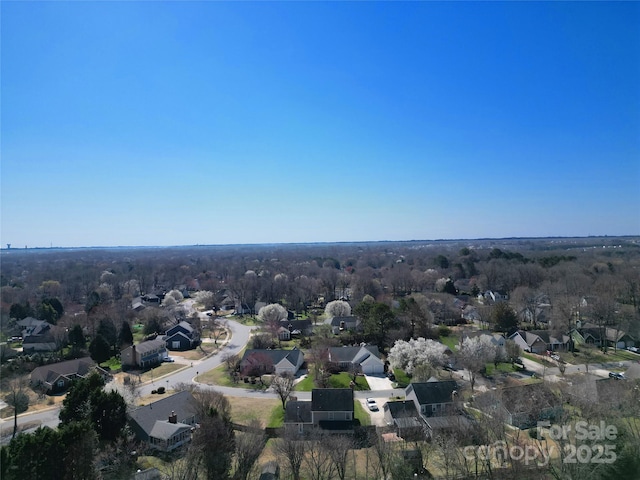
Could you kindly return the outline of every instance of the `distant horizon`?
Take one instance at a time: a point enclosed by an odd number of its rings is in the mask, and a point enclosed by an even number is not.
[[[392,243],[419,243],[493,241],[518,240],[547,240],[562,239],[566,240],[577,239],[621,239],[640,238],[640,234],[626,234],[624,235],[615,235],[557,236],[522,236],[462,238],[419,239],[403,240],[369,240],[347,241],[322,241],[300,242],[276,242],[254,243],[213,243],[207,244],[203,243],[187,244],[165,245],[107,245],[47,246],[27,246],[22,247],[11,244],[10,249],[5,245],[0,247],[3,251],[16,250],[22,251],[27,250],[102,249],[139,249],[204,247],[249,246],[263,246],[314,245],[338,245],[361,244]]]

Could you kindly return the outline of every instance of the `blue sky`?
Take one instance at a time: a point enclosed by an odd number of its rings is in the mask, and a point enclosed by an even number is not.
[[[156,245],[397,240],[535,236],[640,235],[640,2],[15,2],[1,3],[1,244],[37,246]]]

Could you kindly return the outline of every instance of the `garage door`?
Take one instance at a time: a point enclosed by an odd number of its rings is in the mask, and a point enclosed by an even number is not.
[[[373,364],[366,364],[362,365],[362,370],[365,375],[380,374],[384,373],[384,366],[380,364],[375,364],[371,363]]]

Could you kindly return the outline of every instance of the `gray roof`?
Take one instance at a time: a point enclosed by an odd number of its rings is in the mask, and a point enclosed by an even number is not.
[[[303,354],[298,348],[295,347],[291,350],[269,349],[254,349],[246,350],[241,361],[244,361],[253,356],[259,355],[268,357],[272,362],[275,365],[285,358],[289,360],[293,365],[297,365],[300,358]]]
[[[154,339],[142,342],[134,346],[136,351],[142,354],[158,349],[160,347],[165,347],[166,344],[164,339],[159,336]]]
[[[433,430],[437,430],[453,428],[467,428],[471,427],[471,423],[468,418],[462,415],[449,415],[451,416],[430,417],[426,419],[428,426]]]
[[[364,348],[377,358],[381,358],[377,346],[368,345],[364,347],[359,346],[353,347],[330,347],[329,350],[330,360],[333,362],[352,362],[357,354]]]
[[[178,331],[180,331],[180,328],[184,329],[187,333],[191,334],[195,331],[193,327],[189,323],[185,321],[182,321],[166,330],[166,335],[170,336]]]
[[[408,401],[404,400],[402,401],[394,401],[386,403],[384,409],[389,411],[391,415],[394,419],[414,417],[418,417],[419,415],[417,410],[413,401]]]
[[[312,326],[312,322],[308,318],[304,320],[282,320],[279,322],[281,327],[289,329],[290,325],[292,330],[298,330],[302,331],[310,329]]]
[[[40,382],[51,384],[54,381],[61,376],[67,376],[76,375],[85,376],[89,371],[95,367],[95,363],[90,357],[84,357],[86,358],[75,359],[57,363],[41,366],[34,369],[31,374],[31,381],[35,383]]]
[[[333,326],[338,327],[340,326],[341,322],[345,322],[345,324],[357,322],[358,318],[355,316],[336,316],[331,318],[330,324]]]
[[[186,424],[180,423],[172,423],[167,420],[157,420],[154,424],[150,432],[149,431],[149,436],[155,438],[165,440],[169,439],[175,435],[183,431],[191,429],[191,426]]]
[[[311,406],[311,401],[287,401],[285,409],[285,423],[312,423]]]
[[[138,407],[129,414],[131,420],[135,422],[149,435],[155,426],[156,421],[161,420],[167,420],[172,413],[176,414],[178,423],[186,423],[185,420],[194,416],[196,412],[195,410],[194,399],[191,393],[185,390],[177,393],[145,406]]]
[[[446,380],[444,381],[430,382],[412,383],[406,388],[407,395],[413,390],[420,405],[447,403],[452,403],[452,393],[458,389],[457,383],[453,380]]]
[[[354,408],[354,397],[353,390],[349,388],[328,388],[324,389],[312,389],[312,411],[349,411],[353,412]]]

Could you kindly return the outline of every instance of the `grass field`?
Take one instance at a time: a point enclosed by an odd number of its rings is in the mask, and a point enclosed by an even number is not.
[[[329,380],[329,388],[350,388],[351,378],[347,372],[340,372],[342,373],[332,375]],[[315,388],[317,388],[314,382],[314,378],[313,373],[310,372],[305,378],[297,384],[295,390],[298,391],[310,391]],[[364,376],[359,375],[356,379],[356,384],[355,391],[362,391],[371,390]]]

